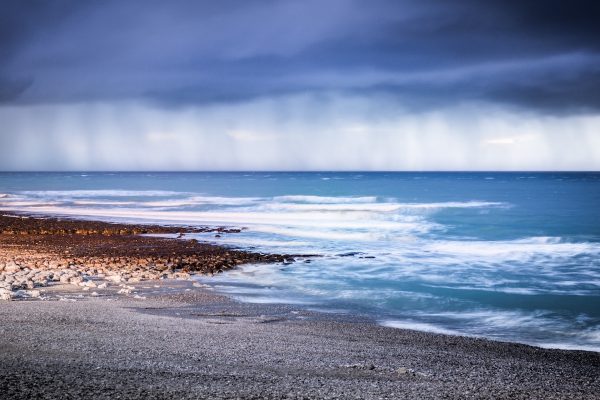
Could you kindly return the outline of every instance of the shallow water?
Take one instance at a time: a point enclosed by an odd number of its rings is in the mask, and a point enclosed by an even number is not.
[[[0,173],[0,209],[4,209],[110,220],[183,224],[240,226],[248,228],[240,234],[195,236],[203,240],[263,251],[318,254],[323,256],[289,265],[249,266],[214,277],[200,279],[244,301],[301,303],[317,309],[359,313],[372,316],[384,325],[484,337],[556,347],[600,350],[600,173],[332,173]]]

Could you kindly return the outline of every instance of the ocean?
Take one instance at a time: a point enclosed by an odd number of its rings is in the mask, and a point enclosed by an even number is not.
[[[490,338],[556,348],[600,350],[600,173],[466,172],[433,173],[351,172],[144,172],[134,173],[104,172],[32,173],[0,173],[0,209],[110,221],[124,221],[186,225],[215,225],[247,228],[240,233],[186,235],[190,238],[245,249],[267,252],[320,255],[290,264],[250,265],[212,277],[195,278],[244,302],[287,303],[318,310],[366,316],[385,326]]]

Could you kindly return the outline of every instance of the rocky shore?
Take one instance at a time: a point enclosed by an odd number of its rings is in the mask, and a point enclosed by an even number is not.
[[[188,279],[195,273],[210,274],[218,273],[245,263],[292,262],[293,256],[246,252],[198,242],[194,239],[182,240],[189,233],[212,233],[219,235],[239,233],[240,229],[230,229],[223,227],[176,227],[149,225],[130,225],[99,222],[37,217],[5,213],[0,218],[0,301],[23,298],[45,298],[45,288],[53,285],[68,284],[92,296],[98,296],[103,290],[118,287],[120,294],[128,295],[133,293],[132,283],[165,279]],[[146,236],[150,235],[169,235],[173,237]]]

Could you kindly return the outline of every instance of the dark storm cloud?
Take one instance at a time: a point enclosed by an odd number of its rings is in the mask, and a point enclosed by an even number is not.
[[[411,106],[428,108],[465,101],[491,101],[547,112],[600,111],[600,23],[600,6],[594,1],[421,1],[218,1],[102,1],[21,1],[0,1],[0,101],[7,103],[45,103],[146,98],[173,106],[198,103],[232,101],[307,92],[386,93]]]

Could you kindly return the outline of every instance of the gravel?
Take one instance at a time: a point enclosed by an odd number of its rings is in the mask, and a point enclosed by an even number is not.
[[[188,282],[168,282],[159,290],[149,290],[136,298],[122,296],[88,297],[78,301],[22,300],[0,303],[0,397],[4,399],[117,399],[274,398],[449,399],[597,399],[600,395],[600,353],[542,349],[531,346],[381,327],[369,321],[345,315],[320,314],[289,305],[256,305],[239,303]]]

